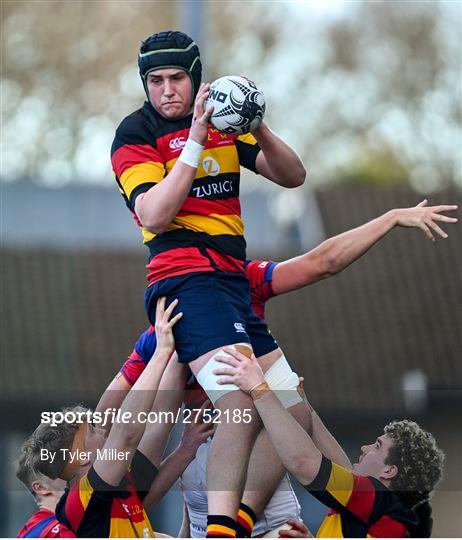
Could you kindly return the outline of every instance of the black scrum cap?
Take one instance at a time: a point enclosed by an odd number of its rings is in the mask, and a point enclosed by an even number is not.
[[[147,90],[147,77],[149,73],[155,70],[165,68],[178,68],[183,70],[190,76],[192,84],[192,99],[194,100],[200,85],[202,72],[202,68],[198,46],[195,43],[189,36],[179,31],[166,31],[154,34],[142,42],[138,59],[139,70],[148,99],[149,99],[149,94]]]

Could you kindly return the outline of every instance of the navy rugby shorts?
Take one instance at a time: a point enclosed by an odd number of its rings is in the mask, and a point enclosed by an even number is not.
[[[275,349],[279,346],[269,331],[267,326],[254,312],[251,306],[249,282],[244,275],[218,272],[198,272],[164,279],[148,287],[145,294],[145,307],[151,324],[155,325],[156,303],[158,298],[165,295],[167,307],[176,297],[179,302],[173,313],[183,311],[183,316],[173,327],[177,354],[181,363],[188,363],[216,348],[237,343],[250,343],[256,356],[261,356]]]

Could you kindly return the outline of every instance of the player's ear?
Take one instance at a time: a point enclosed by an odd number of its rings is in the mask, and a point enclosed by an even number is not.
[[[385,479],[390,480],[395,477],[398,473],[398,467],[395,465],[386,465],[383,470],[381,476]]]
[[[52,492],[51,491],[48,486],[47,486],[38,480],[37,480],[32,483],[31,487],[33,492],[37,495],[44,496],[44,495],[48,495]]]

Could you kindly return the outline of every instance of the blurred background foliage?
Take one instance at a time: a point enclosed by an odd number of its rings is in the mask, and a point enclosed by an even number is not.
[[[1,136],[1,264],[4,277],[0,331],[1,357],[9,366],[0,382],[0,409],[13,412],[0,418],[0,535],[14,535],[33,510],[32,498],[18,486],[10,466],[25,435],[35,426],[41,410],[82,399],[94,404],[146,324],[143,303],[145,254],[134,222],[124,207],[111,173],[109,154],[115,128],[123,117],[140,107],[145,98],[136,63],[140,40],[157,31],[173,28],[188,31],[201,46],[206,81],[227,74],[243,74],[254,80],[266,95],[268,124],[301,154],[311,176],[301,190],[285,190],[244,171],[241,192],[250,257],[279,259],[303,252],[327,237],[362,223],[394,207],[414,205],[424,193],[433,204],[458,202],[462,151],[461,128],[462,3],[458,1],[230,1],[1,0]],[[448,456],[446,478],[434,500],[435,536],[461,536],[460,436],[461,372],[460,302],[462,286],[460,267],[460,227],[453,226],[448,241],[426,242],[420,231],[396,231],[362,261],[336,278],[275,300],[268,313],[270,323],[299,373],[306,377],[307,391],[351,455],[394,413],[413,415],[435,434]],[[419,412],[407,408],[403,381],[417,372],[428,384],[428,408]],[[174,490],[155,512],[158,529],[176,534],[182,498]],[[322,515],[299,489],[305,519],[315,530]]]
[[[208,80],[225,74],[242,73],[255,80],[267,95],[267,122],[299,151],[312,174],[311,185],[320,186],[345,180],[383,184],[410,183],[415,190],[428,194],[460,181],[461,130],[461,2],[330,2],[326,0],[307,2],[194,2],[202,16],[200,41]],[[144,97],[135,61],[140,40],[157,30],[180,27],[186,2],[83,1],[2,1],[2,59],[1,82],[2,138],[2,176],[5,181],[23,179],[54,186],[75,182],[114,186],[108,156],[114,130],[122,118],[140,105]],[[247,187],[272,189],[254,178]]]

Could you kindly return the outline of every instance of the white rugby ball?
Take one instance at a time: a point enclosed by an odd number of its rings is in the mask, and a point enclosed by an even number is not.
[[[263,93],[259,90],[254,83],[240,76],[224,76],[214,81],[210,87],[209,96],[206,102],[206,108],[213,104],[214,110],[210,120],[213,126],[220,131],[230,134],[237,135],[245,134],[254,130],[260,125],[263,119],[265,111],[265,101]]]

